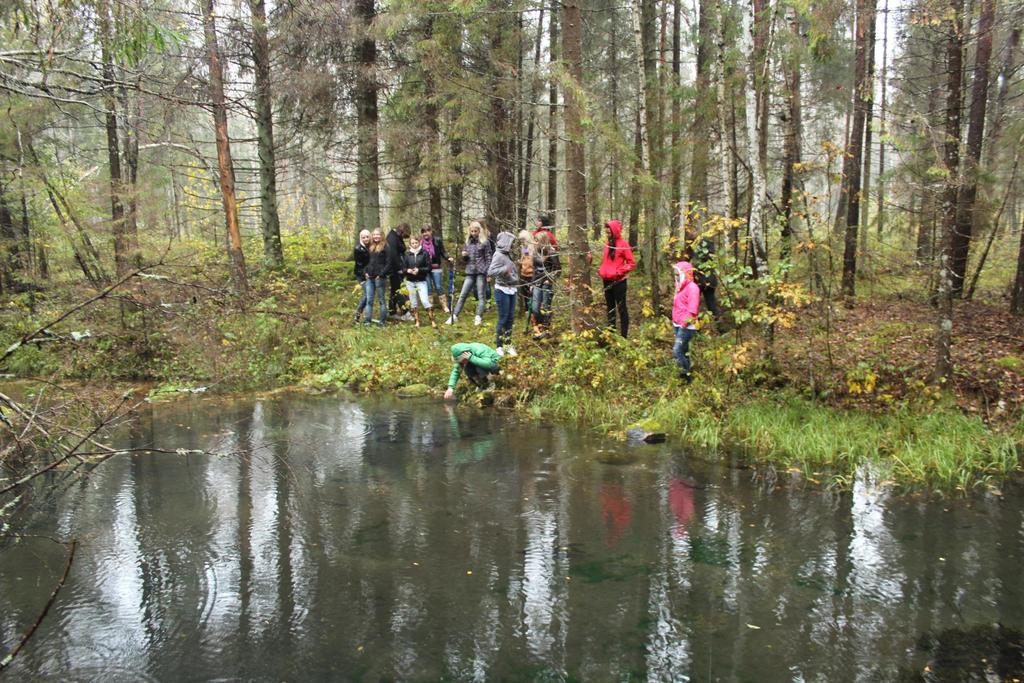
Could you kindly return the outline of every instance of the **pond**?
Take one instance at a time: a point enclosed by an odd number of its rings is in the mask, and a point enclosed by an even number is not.
[[[732,465],[706,462],[668,445],[633,447],[585,432],[434,402],[289,395],[261,400],[195,399],[152,407],[117,438],[119,446],[202,449],[214,454],[116,456],[85,477],[49,479],[60,493],[38,498],[12,523],[21,540],[0,550],[0,644],[7,653],[37,618],[63,571],[68,550],[54,540],[79,540],[68,580],[38,630],[7,671],[11,680],[636,680],[711,681],[1010,680],[1024,670],[1024,506],[1020,493],[945,501],[893,494],[859,479],[849,493],[833,493]]]

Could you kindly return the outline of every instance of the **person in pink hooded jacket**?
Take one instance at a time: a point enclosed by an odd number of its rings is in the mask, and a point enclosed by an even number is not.
[[[675,340],[672,352],[680,371],[680,378],[689,383],[692,379],[689,352],[690,341],[696,333],[696,324],[700,300],[700,289],[694,281],[693,267],[689,262],[681,261],[673,265],[676,278],[676,290],[673,301],[672,320],[675,333]]]

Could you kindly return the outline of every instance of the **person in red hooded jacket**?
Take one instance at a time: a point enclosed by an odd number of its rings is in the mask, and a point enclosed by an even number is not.
[[[627,283],[627,276],[635,267],[636,263],[630,245],[622,236],[622,226],[619,220],[612,219],[605,224],[607,239],[604,249],[603,257],[598,273],[603,281],[607,311],[608,327],[615,328],[617,310],[621,333],[624,338],[628,337],[629,319],[626,301]]]

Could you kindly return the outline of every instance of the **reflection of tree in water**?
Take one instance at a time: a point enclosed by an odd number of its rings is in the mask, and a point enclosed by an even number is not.
[[[925,683],[1008,681],[1024,680],[1024,635],[1019,631],[998,625],[983,624],[967,629],[948,629],[936,634],[926,634],[918,641],[918,649],[928,653],[928,663],[919,670],[908,668],[901,669],[898,680],[902,683],[920,682]]]

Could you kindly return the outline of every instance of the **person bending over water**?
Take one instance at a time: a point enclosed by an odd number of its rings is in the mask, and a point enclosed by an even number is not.
[[[448,387],[444,395],[445,400],[451,399],[454,395],[454,390],[461,374],[465,374],[466,378],[479,389],[486,389],[490,384],[490,376],[500,374],[499,364],[500,357],[494,349],[482,343],[455,343],[450,350],[454,364],[449,378]]]

